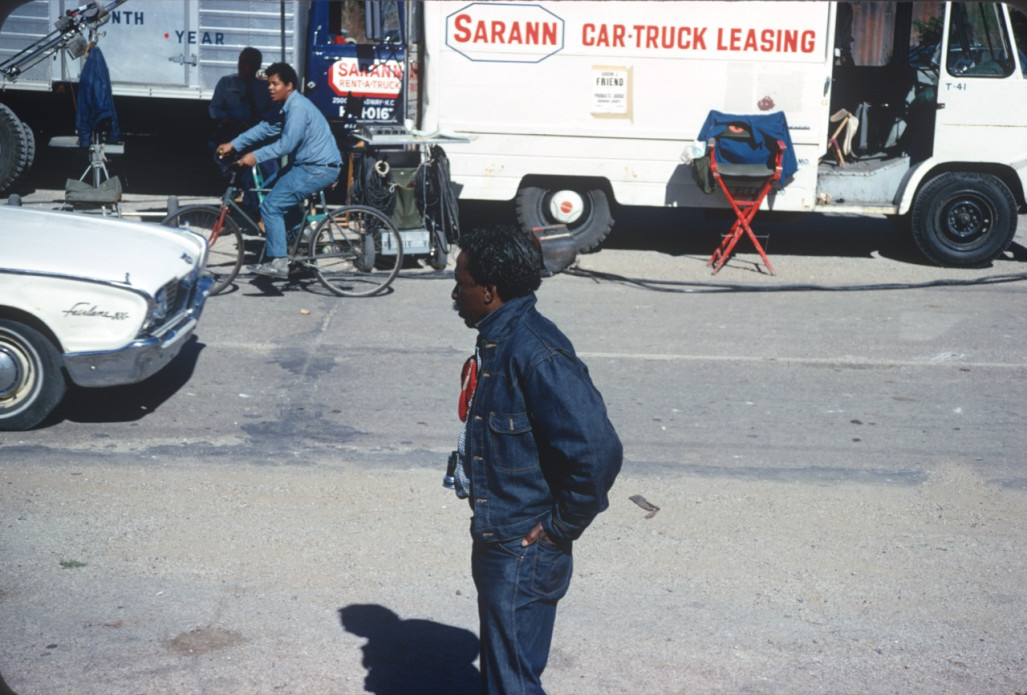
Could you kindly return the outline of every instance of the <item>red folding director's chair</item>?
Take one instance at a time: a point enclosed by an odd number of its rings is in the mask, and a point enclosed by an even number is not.
[[[763,245],[752,229],[751,222],[772,189],[784,187],[799,167],[793,151],[786,117],[783,112],[742,115],[728,114],[713,110],[708,115],[696,140],[706,145],[706,154],[693,161],[693,175],[704,192],[713,193],[719,188],[726,197],[737,219],[709,260],[715,275],[728,260],[743,235],[751,241],[770,274],[774,274]]]
[[[718,138],[712,137],[706,142],[711,174],[723,192],[736,215],[736,220],[708,261],[715,275],[727,261],[743,234],[748,237],[771,275],[775,273],[762,245],[752,229],[750,224],[760,206],[774,185],[781,181],[782,161],[787,145],[781,140],[773,141],[772,157],[769,162],[749,163],[735,163],[718,159],[717,148],[719,138],[752,139],[752,132],[746,124],[730,124]]]

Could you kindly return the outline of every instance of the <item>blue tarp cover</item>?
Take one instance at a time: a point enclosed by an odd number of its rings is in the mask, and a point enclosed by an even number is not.
[[[698,141],[705,143],[712,137],[717,139],[717,158],[736,164],[761,164],[772,165],[776,148],[775,141],[780,140],[787,146],[782,159],[781,187],[798,169],[797,161],[790,137],[787,121],[783,112],[753,115],[743,115],[727,114],[711,110],[698,136]],[[734,137],[718,138],[733,123],[745,124],[752,134],[752,139],[741,139]]]

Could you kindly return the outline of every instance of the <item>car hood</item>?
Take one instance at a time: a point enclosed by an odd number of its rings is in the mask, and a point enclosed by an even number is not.
[[[89,214],[39,210],[14,206],[0,206],[0,272],[7,271],[60,275],[116,283],[154,292],[173,278],[182,277],[203,261],[206,248],[202,237],[180,229]]]

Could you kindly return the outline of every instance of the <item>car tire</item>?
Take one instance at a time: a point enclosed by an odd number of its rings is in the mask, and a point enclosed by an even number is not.
[[[66,383],[62,368],[62,360],[55,345],[37,330],[20,322],[0,318],[0,430],[23,430],[32,428],[44,420],[62,399],[66,390]]]
[[[986,266],[1008,248],[1012,241],[1017,229],[1016,200],[1006,185],[995,175],[973,172],[947,172],[926,183],[916,196],[910,217],[913,238],[921,252],[931,261],[942,266],[972,268]]]
[[[599,188],[589,188],[578,191],[570,189],[552,189],[537,187],[523,187],[518,193],[516,199],[516,213],[519,224],[526,233],[530,233],[533,228],[564,224],[572,235],[577,253],[587,253],[597,251],[612,229],[614,220],[611,215],[609,201],[605,192]],[[559,210],[562,204],[567,205],[566,212]]]

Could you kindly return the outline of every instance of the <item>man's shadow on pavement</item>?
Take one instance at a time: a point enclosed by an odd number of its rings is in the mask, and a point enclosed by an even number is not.
[[[0,674],[0,695],[16,695],[12,689],[8,686]]]
[[[376,604],[353,604],[339,609],[342,626],[348,632],[367,639],[367,643],[361,648],[364,655],[362,663],[367,670],[365,690],[376,695],[470,695],[480,692],[480,673],[472,663],[478,657],[479,645],[477,637],[470,631],[426,620],[414,619],[401,620],[395,612]]]

